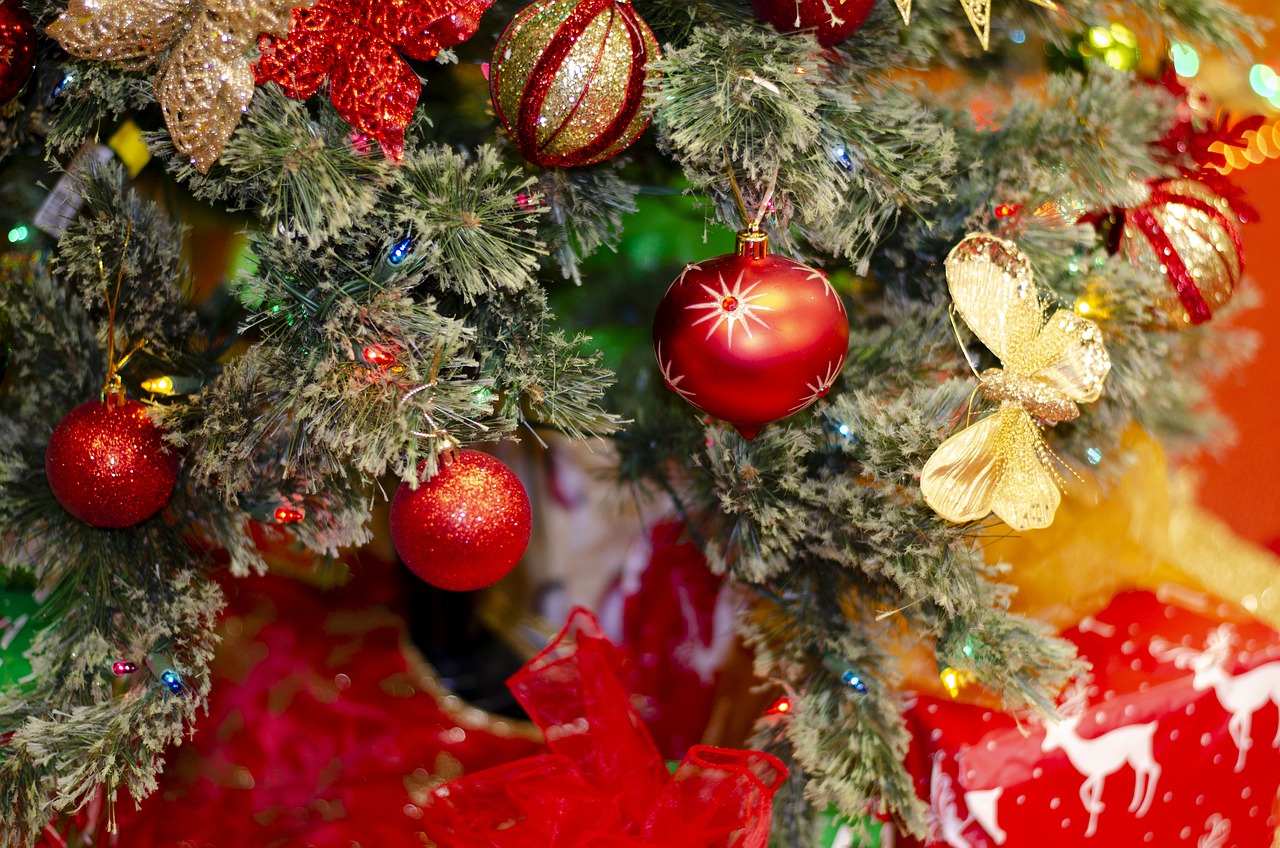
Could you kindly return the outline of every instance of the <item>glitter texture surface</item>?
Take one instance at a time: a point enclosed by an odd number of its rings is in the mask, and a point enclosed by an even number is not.
[[[812,30],[823,47],[830,47],[846,39],[864,23],[874,5],[874,0],[753,0],[752,4],[757,15],[780,31]]]
[[[3,0],[0,4],[0,105],[6,104],[20,93],[33,74],[36,63],[36,31],[32,20],[19,0]]]
[[[988,369],[980,377],[983,394],[1001,404],[996,412],[946,440],[927,461],[920,476],[923,499],[943,518],[956,522],[973,521],[992,513],[1018,531],[1050,525],[1061,498],[1049,450],[1036,419],[1054,423],[1078,417],[1078,403],[1097,401],[1111,365],[1098,325],[1072,312],[1060,309],[1045,319],[1027,259],[1012,243],[986,235],[971,235],[953,249],[946,262],[948,284],[957,312],[987,348],[999,358],[1003,367]]]
[[[119,528],[131,526],[149,518],[166,505],[177,482],[179,467],[178,457],[164,443],[162,430],[151,422],[143,405],[132,400],[109,404],[96,399],[82,404],[71,411],[53,431],[46,450],[46,475],[53,494],[66,510],[79,520],[98,528]]]
[[[531,510],[528,495],[516,475],[500,461],[479,451],[461,450],[433,477],[415,490],[403,482],[396,491],[390,510],[390,528],[395,547],[406,566],[427,583],[450,591],[468,591],[491,585],[512,570],[528,546],[531,532]]]
[[[216,162],[254,94],[254,80],[249,57],[260,33],[284,34],[291,10],[300,0],[71,0],[65,13],[47,27],[46,31],[72,56],[133,66],[160,59],[155,92],[176,149],[190,157],[193,165],[203,174]]]
[[[328,77],[331,100],[341,116],[363,133],[377,140],[387,155],[397,160],[403,156],[404,130],[412,118],[421,90],[421,80],[400,54],[419,60],[431,60],[443,49],[463,42],[476,33],[481,16],[494,0],[319,0],[313,7],[296,9],[286,38],[263,38],[261,60],[253,67],[259,84],[275,81],[290,98],[303,99],[313,96]]]
[[[642,109],[647,61],[660,55],[657,43],[649,28],[628,3],[621,0],[541,0],[518,13],[499,40],[491,64],[491,92],[496,111],[527,159],[545,167],[583,165],[608,159],[634,142],[647,126],[649,117]]]
[[[688,265],[664,295],[655,315],[653,333],[655,354],[667,387],[704,412],[732,423],[746,438],[753,438],[765,424],[799,412],[826,394],[839,375],[848,347],[848,321],[844,306],[822,272],[782,257],[766,255],[758,259],[732,254]]]
[[[1210,320],[1214,310],[1229,301],[1243,273],[1242,243],[1236,217],[1228,202],[1202,183],[1187,178],[1159,182],[1153,187],[1149,201],[1127,213],[1122,248],[1135,266],[1152,274],[1165,276],[1170,282],[1170,291],[1152,305],[1178,328]]]

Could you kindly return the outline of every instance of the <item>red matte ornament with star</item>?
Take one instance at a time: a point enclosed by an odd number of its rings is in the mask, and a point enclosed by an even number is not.
[[[844,40],[861,27],[869,15],[875,0],[753,0],[752,4],[757,16],[771,24],[782,33],[803,30],[813,31],[822,47],[830,47]]]
[[[1159,596],[1142,590],[1118,594],[1106,609],[1064,633],[1092,666],[1092,674],[1062,704],[1060,722],[1005,714],[986,706],[921,695],[906,717],[914,738],[907,764],[928,810],[929,840],[902,839],[903,848],[958,846],[973,848],[1110,848],[1151,845],[1166,848],[1263,848],[1272,844],[1277,823],[1277,790],[1280,786],[1280,635],[1250,617],[1182,587],[1170,587]]]
[[[92,526],[107,529],[130,527],[151,517],[166,505],[178,481],[179,459],[163,440],[163,430],[150,421],[144,406],[136,401],[107,395],[107,400],[92,400],[73,409],[54,430],[47,445],[45,465],[49,486],[58,502],[77,519]]]
[[[490,68],[490,90],[496,113],[521,150],[523,157],[543,167],[582,166],[609,159],[633,143],[650,123],[643,101],[648,62],[661,56],[654,34],[626,0],[539,0],[519,12],[497,42]]]
[[[451,591],[468,591],[483,588],[496,582],[513,569],[527,548],[531,533],[531,510],[528,495],[517,476],[502,461],[476,450],[454,451],[451,461],[443,459],[437,474],[415,489],[402,482],[390,504],[390,530],[395,547],[405,565],[426,583]]]
[[[687,266],[661,300],[653,323],[654,349],[666,386],[703,412],[731,423],[745,438],[752,438],[767,424],[801,411],[827,393],[839,375],[847,351],[849,332],[846,309],[822,271],[767,252],[767,236],[745,231],[739,234],[737,252]]]
[[[320,0],[313,5],[293,9],[288,36],[282,39],[264,36],[261,42],[262,55],[254,69],[258,86],[273,81],[291,98],[309,99],[328,78],[330,98],[339,114],[361,132],[377,140],[387,155],[398,160],[403,156],[404,130],[412,118],[422,87],[418,76],[399,54],[423,61],[434,58],[443,49],[462,43],[475,34],[482,14],[494,0]]]
[[[19,0],[3,0],[0,4],[0,105],[6,104],[20,94],[34,72],[36,64],[36,31],[34,23]]]

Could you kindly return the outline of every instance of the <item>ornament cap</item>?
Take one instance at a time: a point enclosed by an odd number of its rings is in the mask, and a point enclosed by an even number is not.
[[[754,229],[745,229],[737,232],[736,237],[736,254],[747,259],[758,260],[765,258],[768,254],[769,239],[767,234],[762,231]]]

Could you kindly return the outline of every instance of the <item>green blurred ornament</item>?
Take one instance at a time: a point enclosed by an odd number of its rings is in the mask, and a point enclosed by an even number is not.
[[[869,817],[853,819],[842,816],[833,805],[818,815],[818,848],[878,848],[882,843],[881,836],[882,824]]]
[[[7,588],[0,588],[0,692],[29,682],[32,674],[32,666],[25,655],[32,645],[37,628],[34,621],[40,605],[30,592]]]
[[[1096,26],[1079,33],[1064,51],[1047,45],[1050,69],[1058,72],[1069,69],[1084,72],[1093,61],[1099,60],[1116,70],[1133,71],[1138,65],[1140,58],[1136,34],[1124,24],[1113,23],[1106,26]]]

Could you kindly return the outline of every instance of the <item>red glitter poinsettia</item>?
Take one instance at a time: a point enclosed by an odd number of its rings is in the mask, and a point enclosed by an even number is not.
[[[312,6],[294,9],[286,38],[262,37],[261,58],[255,66],[256,83],[276,82],[289,97],[303,100],[315,94],[328,78],[330,97],[339,114],[363,133],[377,140],[386,154],[396,159],[402,158],[404,130],[411,118],[421,90],[420,78],[399,54],[420,60],[431,60],[443,49],[465,41],[477,32],[480,16],[495,0],[320,0]]]

